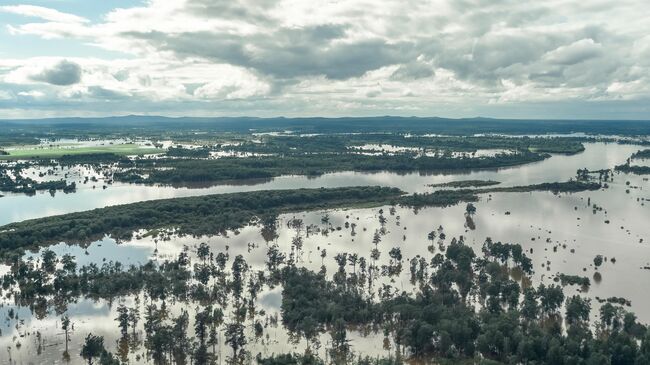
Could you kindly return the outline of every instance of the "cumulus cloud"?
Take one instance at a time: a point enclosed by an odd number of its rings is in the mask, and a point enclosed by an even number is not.
[[[231,70],[227,74],[223,74],[218,77],[214,77],[214,80],[196,87],[191,93],[192,95],[202,99],[224,99],[228,100],[237,99],[242,99],[254,97],[259,97],[267,95],[271,89],[270,85],[266,83],[254,76],[242,70]]]
[[[47,8],[24,6],[0,6],[1,11],[37,17],[43,21],[9,24],[13,36],[33,35],[48,39],[59,38],[129,55],[112,59],[85,58],[61,61],[42,70],[35,59],[29,67],[17,62],[3,69],[0,59],[0,78],[15,85],[42,82],[43,93],[65,99],[113,101],[124,97],[157,106],[184,108],[190,103],[215,106],[217,101],[270,113],[341,114],[394,110],[424,114],[437,113],[440,106],[459,114],[470,108],[504,106],[540,102],[551,103],[644,100],[650,99],[650,29],[644,0],[600,0],[587,2],[576,0],[551,0],[543,2],[528,0],[386,0],[379,3],[362,0],[339,1],[319,0],[151,0],[139,6],[114,10],[93,21]],[[49,93],[52,84],[58,91]]]
[[[392,74],[391,77],[392,80],[413,80],[431,77],[434,75],[434,71],[433,67],[429,64],[417,61],[401,64]]]
[[[38,73],[30,75],[30,79],[34,81],[43,82],[54,85],[63,86],[72,85],[81,82],[82,68],[76,63],[65,60],[64,59],[50,68],[45,69]]]
[[[120,92],[121,91],[112,90],[99,86],[89,86],[86,95],[89,97],[102,100],[117,100],[126,98],[130,96],[128,93]]]
[[[561,46],[545,55],[546,60],[547,59],[552,63],[563,65],[573,65],[601,55],[603,52],[602,45],[596,43],[591,39],[583,39],[568,45]]]

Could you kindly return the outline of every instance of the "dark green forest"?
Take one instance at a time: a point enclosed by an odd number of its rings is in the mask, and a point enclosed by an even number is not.
[[[269,178],[285,175],[308,175],[315,176],[330,172],[345,171],[358,171],[373,172],[380,171],[407,172],[419,171],[423,173],[473,169],[505,167],[540,161],[550,156],[529,152],[491,157],[416,157],[401,155],[392,155],[372,156],[347,154],[303,155],[256,157],[248,158],[228,157],[212,160],[180,159],[168,159],[134,160],[132,166],[114,174],[115,181],[150,184],[157,183],[173,184],[205,182],[214,182],[244,179],[258,179]]]
[[[33,249],[50,243],[67,242],[71,244],[87,243],[109,235],[117,239],[130,238],[133,231],[140,229],[176,229],[177,233],[193,235],[216,234],[248,225],[255,218],[261,219],[287,212],[345,207],[382,205],[399,199],[403,192],[394,188],[370,187],[346,187],[346,188],[261,191],[148,201],[96,209],[90,211],[54,216],[14,223],[0,227],[0,256],[4,257],[18,249]]]

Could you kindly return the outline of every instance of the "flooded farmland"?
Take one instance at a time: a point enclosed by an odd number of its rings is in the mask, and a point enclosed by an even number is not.
[[[283,214],[278,217],[275,235],[267,238],[259,224],[213,236],[179,236],[172,233],[162,238],[139,231],[132,239],[119,242],[108,236],[83,248],[66,241],[49,247],[59,258],[67,254],[75,257],[78,267],[119,261],[124,267],[174,259],[186,251],[193,263],[200,263],[199,249],[203,243],[212,254],[226,253],[231,259],[241,254],[247,264],[247,278],[266,271],[270,247],[275,247],[298,266],[333,277],[340,265],[337,255],[370,259],[376,248],[375,267],[392,267],[396,258],[388,253],[395,248],[400,252],[400,272],[378,277],[375,287],[390,292],[412,291],[415,285],[410,268],[420,258],[430,258],[436,253],[443,253],[450,242],[460,240],[479,253],[486,239],[519,244],[534,264],[534,274],[527,279],[514,272],[511,276],[526,286],[557,283],[560,274],[582,276],[592,279],[589,287],[570,286],[565,288],[566,294],[580,293],[591,299],[595,309],[600,299],[614,297],[625,299],[641,322],[650,323],[650,294],[646,291],[650,270],[650,233],[648,205],[650,184],[643,176],[615,173],[604,189],[574,193],[528,192],[501,192],[481,194],[474,214],[469,218],[464,204],[447,207],[414,209],[407,207],[385,205],[381,207],[321,210]],[[104,189],[81,185],[75,194],[55,194],[39,193],[34,196],[10,194],[0,199],[0,223],[4,224],[28,219],[154,199],[262,190],[375,185],[397,187],[408,193],[424,193],[434,189],[427,185],[464,180],[492,180],[501,182],[501,187],[570,180],[582,167],[591,170],[609,169],[624,162],[639,146],[608,143],[586,143],[584,152],[574,155],[555,155],[543,161],[515,167],[454,173],[420,174],[339,172],[316,177],[284,176],[265,181],[240,184],[223,184],[199,188],[138,185],[115,183]],[[75,299],[59,308],[53,303],[45,309],[5,300],[0,308],[0,348],[7,350],[1,357],[17,364],[27,364],[38,358],[47,363],[64,363],[64,334],[61,329],[61,313],[65,311],[74,325],[69,353],[78,353],[86,333],[90,332],[104,336],[106,348],[126,360],[137,362],[145,358],[143,318],[133,329],[137,335],[127,344],[116,329],[119,304],[137,308],[144,314],[149,303],[148,293],[141,292],[109,300],[89,297]],[[249,361],[257,354],[268,356],[275,353],[303,352],[308,346],[324,358],[328,356],[329,334],[320,334],[311,344],[290,334],[277,319],[282,317],[282,291],[279,286],[263,286],[256,295],[255,309],[244,320]],[[360,355],[390,354],[396,345],[377,328],[351,329],[347,329],[351,350]],[[192,319],[205,303],[170,299],[163,302],[166,315],[171,318],[189,310]],[[25,255],[25,261],[40,262],[43,250]],[[345,273],[357,275],[358,265],[349,266],[344,258]],[[220,359],[230,351],[222,341],[218,341]],[[605,261],[598,267],[594,267],[594,259],[601,255]],[[81,358],[73,356],[70,363],[84,363]],[[230,302],[223,311],[229,317]],[[11,268],[3,266],[0,271],[8,272]],[[226,335],[217,330],[219,338]]]

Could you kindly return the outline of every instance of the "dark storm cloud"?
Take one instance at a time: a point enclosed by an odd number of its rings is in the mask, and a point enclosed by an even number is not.
[[[344,40],[346,26],[338,25],[320,25],[300,28],[281,28],[271,34],[263,34],[248,36],[209,32],[188,32],[177,34],[131,32],[124,35],[141,40],[146,40],[159,49],[173,52],[182,57],[199,57],[253,69],[262,74],[287,79],[308,76],[324,76],[330,79],[341,80],[361,76],[367,72],[385,66],[405,62],[414,56],[413,44],[405,42],[389,43],[381,39],[350,41]]]
[[[42,72],[30,76],[30,80],[48,83],[53,85],[62,86],[72,85],[81,82],[82,68],[76,63],[65,60],[62,60],[51,68],[43,70]]]
[[[259,24],[269,24],[274,22],[268,15],[268,10],[274,6],[277,2],[276,0],[252,0],[244,1],[222,0],[189,0],[185,5],[185,10],[191,14],[204,18],[209,18],[238,19]]]

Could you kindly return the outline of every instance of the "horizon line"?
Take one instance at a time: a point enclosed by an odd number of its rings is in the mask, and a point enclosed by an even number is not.
[[[264,120],[279,119],[295,120],[296,119],[322,119],[326,120],[349,119],[368,119],[389,118],[412,119],[430,119],[453,120],[463,121],[464,120],[471,120],[516,121],[564,121],[568,122],[575,121],[595,122],[604,121],[617,122],[621,121],[640,122],[650,122],[650,119],[617,119],[605,118],[601,119],[587,118],[535,118],[489,117],[483,116],[461,117],[421,116],[379,115],[365,116],[283,116],[252,116],[246,115],[236,116],[232,115],[228,116],[174,116],[141,114],[128,114],[124,115],[88,116],[59,116],[41,117],[9,118],[0,117],[0,122],[15,121],[35,121],[65,119],[99,119],[122,118],[153,118],[176,119],[256,119]]]

